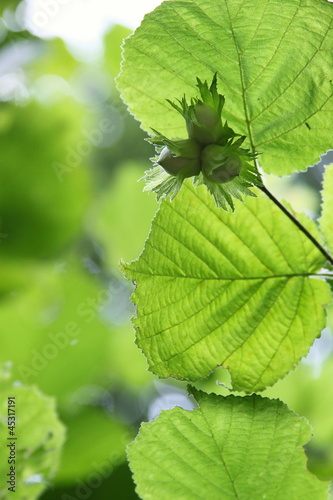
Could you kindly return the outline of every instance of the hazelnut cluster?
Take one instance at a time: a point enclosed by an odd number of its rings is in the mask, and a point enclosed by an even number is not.
[[[192,98],[189,105],[185,96],[176,103],[167,100],[185,119],[188,138],[184,139],[169,139],[155,130],[155,135],[147,140],[156,146],[158,154],[154,159],[155,167],[147,172],[144,179],[148,182],[147,189],[155,192],[159,198],[165,196],[174,197],[178,192],[185,178],[192,177],[197,184],[205,184],[213,195],[217,205],[225,209],[234,209],[232,197],[241,199],[241,194],[254,196],[253,192],[249,188],[255,185],[261,185],[261,180],[255,164],[256,155],[241,147],[246,137],[235,133],[227,124],[222,122],[222,112],[225,102],[225,97],[217,92],[217,77],[216,73],[210,86],[205,82],[197,81],[200,97]]]

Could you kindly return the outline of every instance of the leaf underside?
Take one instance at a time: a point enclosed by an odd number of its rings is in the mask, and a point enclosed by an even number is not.
[[[218,500],[235,499],[247,500],[256,499],[297,500],[301,498],[305,500],[316,500],[325,499],[328,484],[321,482],[306,470],[306,458],[302,447],[310,438],[310,428],[305,419],[298,417],[279,400],[271,400],[255,395],[243,397],[210,395],[191,389],[199,405],[198,409],[187,411],[177,407],[171,410],[163,411],[155,421],[142,424],[138,437],[128,448],[128,456],[139,496],[145,500],[171,500],[199,500],[214,499]]]
[[[137,282],[133,300],[137,307],[137,316],[134,320],[138,345],[147,357],[150,370],[160,377],[171,377],[192,381],[207,377],[212,370],[221,365],[230,370],[234,389],[249,392],[262,390],[287,374],[308,350],[325,325],[324,305],[332,299],[327,284],[313,275],[323,266],[324,259],[317,249],[276,206],[258,193],[258,198],[248,198],[245,203],[237,202],[235,214],[229,214],[217,208],[205,187],[194,188],[188,180],[173,202],[164,201],[152,224],[152,228],[144,250],[139,259],[123,267],[128,278]],[[319,236],[314,224],[305,217],[301,217],[302,221],[315,236]]]
[[[118,78],[118,85],[130,110],[141,122],[144,130],[156,129],[167,136],[185,138],[185,128],[180,116],[165,100],[179,98],[185,94],[189,98],[196,95],[196,77],[210,81],[217,71],[219,92],[226,96],[225,117],[236,132],[249,138],[247,144],[261,154],[259,161],[266,172],[281,175],[304,169],[319,160],[319,156],[332,146],[333,112],[333,62],[332,37],[333,5],[325,0],[286,0],[279,2],[272,0],[257,2],[246,0],[184,0],[164,2],[144,19],[143,23],[125,43],[122,72]]]

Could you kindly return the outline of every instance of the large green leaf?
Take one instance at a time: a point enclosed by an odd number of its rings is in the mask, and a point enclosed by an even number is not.
[[[0,373],[1,388],[0,393],[0,428],[2,439],[2,444],[0,452],[0,471],[2,479],[0,487],[0,499],[4,500],[13,497],[22,500],[38,498],[54,475],[57,469],[61,450],[65,438],[64,427],[58,419],[55,409],[55,402],[53,398],[44,397],[36,388],[15,384],[4,374]],[[15,477],[11,478],[15,484],[7,483],[10,466],[15,467]],[[8,428],[7,423],[8,415],[15,418],[15,425]],[[14,487],[15,493],[8,491],[8,487]],[[10,411],[8,411],[8,398],[10,398]],[[8,463],[8,459],[14,459],[15,463]],[[11,417],[10,423],[14,422]]]
[[[322,483],[306,471],[306,458],[301,446],[309,440],[311,435],[309,426],[306,420],[295,415],[280,400],[270,400],[256,395],[243,397],[209,395],[199,391],[194,391],[194,395],[199,405],[198,409],[189,412],[179,408],[162,412],[155,421],[142,425],[138,438],[129,446],[128,455],[139,495],[145,500],[168,500],[172,498],[176,500],[213,499],[219,500],[234,499],[246,500],[263,498],[270,499],[307,500],[325,499],[328,484]]]
[[[137,343],[147,357],[151,371],[162,377],[173,377],[194,381],[207,376],[214,369],[220,365],[230,369],[235,389],[250,392],[264,389],[289,372],[309,348],[326,323],[323,306],[331,300],[328,286],[323,280],[309,277],[321,268],[324,259],[317,249],[275,205],[265,198],[249,198],[246,203],[238,202],[236,214],[229,214],[217,208],[205,187],[194,188],[188,182],[173,202],[165,201],[152,224],[152,231],[140,259],[124,266],[125,274],[138,284],[132,300],[138,305],[135,324],[137,331]],[[299,217],[314,235],[319,236],[315,227],[306,217]]]
[[[332,346],[329,339],[329,335],[326,330],[325,336],[317,341],[310,351],[310,356],[298,364],[295,370],[291,371],[284,379],[280,380],[273,386],[264,391],[262,395],[266,397],[280,399],[298,414],[304,416],[311,424],[313,432],[313,437],[307,447],[307,452],[309,459],[308,466],[309,470],[317,475],[320,479],[333,480],[333,428],[332,424],[333,402],[333,357],[331,352]],[[195,383],[196,388],[209,393],[214,392],[224,396],[229,395],[230,379],[226,370],[217,369],[208,379]],[[330,358],[325,361],[322,359],[331,354]],[[215,384],[218,379],[219,385]]]
[[[322,194],[323,201],[322,210],[322,215],[320,221],[321,228],[324,235],[326,239],[328,245],[331,251],[333,251],[333,165],[329,165],[331,166],[326,167],[326,171],[324,177],[323,189]]]
[[[145,18],[141,26],[125,43],[124,62],[118,83],[125,101],[146,130],[154,128],[168,136],[186,137],[181,116],[164,99],[182,98],[184,93],[190,97],[196,95],[196,77],[211,81],[213,73],[217,72],[219,91],[226,96],[225,115],[234,131],[247,136],[252,148],[261,153],[260,163],[266,171],[280,175],[290,173],[297,169],[304,169],[318,160],[319,155],[332,146],[331,142],[333,123],[332,107],[333,83],[332,23],[333,17],[333,6],[325,0],[286,0],[282,2],[238,0],[185,0],[165,2]]]

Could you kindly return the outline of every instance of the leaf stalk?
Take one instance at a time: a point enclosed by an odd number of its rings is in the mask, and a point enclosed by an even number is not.
[[[333,265],[333,258],[311,233],[302,225],[299,221],[280,201],[264,186],[257,186],[261,191],[265,193],[268,198],[292,221],[307,237],[317,248],[325,257],[330,264]]]

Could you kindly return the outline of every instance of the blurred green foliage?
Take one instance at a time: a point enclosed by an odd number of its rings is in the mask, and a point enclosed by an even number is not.
[[[5,104],[0,109],[0,150],[4,152],[0,158],[0,182],[2,186],[0,197],[1,231],[9,236],[3,240],[0,250],[0,255],[4,258],[41,259],[55,257],[77,236],[84,211],[87,207],[89,188],[87,174],[82,168],[73,168],[70,175],[57,179],[55,170],[57,163],[66,164],[66,146],[77,142],[80,137],[78,119],[80,110],[70,101],[66,101],[53,108],[45,109],[33,102],[23,107],[15,107]]]
[[[153,376],[148,372],[145,359],[134,343],[134,333],[129,320],[133,312],[128,300],[133,287],[120,276],[119,260],[131,261],[141,253],[157,205],[154,196],[142,193],[143,184],[137,181],[149,166],[149,159],[154,153],[138,123],[127,112],[113,81],[120,68],[122,39],[130,34],[128,28],[114,25],[104,37],[104,58],[89,64],[75,59],[60,39],[40,40],[26,32],[8,32],[0,46],[0,68],[13,84],[13,93],[1,94],[5,87],[0,85],[0,299],[1,363],[11,362],[14,380],[26,386],[35,386],[36,398],[54,398],[59,417],[67,431],[58,473],[50,480],[42,499],[78,498],[78,492],[94,500],[109,498],[130,499],[137,498],[125,457],[125,445],[135,436],[140,421],[147,418],[147,408],[153,399]],[[320,477],[333,477],[333,427],[331,422],[333,361],[332,355],[323,364],[320,374],[314,379],[312,367],[301,365],[266,394],[282,399],[299,414],[307,416],[314,426],[315,438],[308,447],[309,467]],[[214,392],[218,389],[213,378],[200,385]],[[0,14],[8,7],[14,7],[18,2],[3,1],[0,7]],[[4,62],[10,49],[13,66],[6,71]],[[25,60],[23,46],[30,49]],[[56,430],[58,425],[50,418],[50,424]],[[25,402],[22,388],[21,403]],[[298,184],[297,199],[301,197]]]
[[[0,13],[3,13],[4,10],[8,8],[12,8],[11,9],[15,8],[19,4],[21,0],[2,0],[0,9]]]
[[[136,180],[142,176],[152,152],[139,125],[126,111],[113,82],[119,70],[121,40],[131,32],[122,26],[114,26],[106,36],[104,61],[100,61],[100,67],[75,60],[61,39],[39,40],[25,32],[8,32],[0,47],[0,68],[9,50],[12,55],[23,81],[16,81],[19,91],[4,96],[0,104],[0,287],[1,343],[0,362],[11,362],[14,381],[37,388],[55,399],[60,418],[67,432],[57,476],[48,478],[49,487],[42,498],[90,489],[91,498],[105,498],[106,492],[122,488],[125,498],[137,498],[128,468],[125,464],[125,446],[135,435],[138,423],[144,416],[146,402],[139,394],[151,385],[152,376],[147,372],[145,360],[134,344],[134,335],[129,320],[131,313],[129,298],[132,287],[120,276],[119,258],[133,259],[143,246],[156,205],[154,198],[145,195]],[[15,62],[23,46],[30,49],[28,60]],[[46,488],[37,477],[32,497]],[[15,79],[11,69],[7,76]]]
[[[98,241],[102,244],[106,251],[106,260],[109,266],[116,269],[121,258],[128,263],[137,257],[141,252],[143,247],[142,243],[148,234],[151,220],[157,208],[157,204],[154,195],[146,196],[145,205],[139,203],[142,198],[142,183],[138,181],[138,163],[128,162],[121,164],[119,170],[115,174],[112,182],[109,187],[98,199],[95,206],[90,215],[90,225],[92,233]],[[127,203],[124,208],[124,194],[126,191]],[[142,164],[142,169],[146,166]]]

